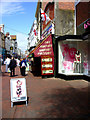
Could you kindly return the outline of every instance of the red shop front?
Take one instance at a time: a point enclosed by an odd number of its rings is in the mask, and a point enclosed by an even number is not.
[[[52,41],[52,36],[50,35],[48,36],[46,36],[48,37],[44,39],[31,53],[35,54],[34,55],[34,65],[33,63],[35,69],[37,66],[37,70],[38,72],[40,66],[41,71],[41,75],[53,75],[54,73],[54,55]]]

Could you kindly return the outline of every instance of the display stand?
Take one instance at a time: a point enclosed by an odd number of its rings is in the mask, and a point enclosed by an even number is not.
[[[27,97],[26,86],[26,82],[25,78],[15,78],[10,80],[11,96],[11,107],[13,107],[13,103],[16,102],[26,101],[26,107],[27,105]]]
[[[81,54],[78,50],[77,53],[75,55],[75,59],[73,69],[74,67],[74,72],[77,73],[81,73]]]

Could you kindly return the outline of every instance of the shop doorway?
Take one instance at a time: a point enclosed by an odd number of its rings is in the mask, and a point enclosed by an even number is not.
[[[33,66],[32,67],[32,71],[35,77],[36,76],[41,76],[41,57],[34,57]]]

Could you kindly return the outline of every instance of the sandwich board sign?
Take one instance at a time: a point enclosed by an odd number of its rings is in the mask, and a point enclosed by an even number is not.
[[[11,107],[13,107],[13,102],[15,102],[26,101],[26,105],[27,107],[27,97],[26,84],[26,79],[24,78],[12,78],[14,79],[10,79],[10,83],[11,95]]]

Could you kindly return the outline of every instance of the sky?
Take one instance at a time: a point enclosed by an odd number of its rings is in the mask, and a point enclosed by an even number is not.
[[[4,24],[4,33],[9,32],[11,36],[12,35],[16,35],[17,37],[18,48],[19,48],[23,51],[21,52],[25,52],[26,49],[27,51],[27,45],[28,41],[27,38],[29,37],[28,32],[29,34],[32,25],[35,19],[35,15],[37,6],[37,0],[31,0],[33,1],[29,0],[1,0],[0,5],[0,24]]]

